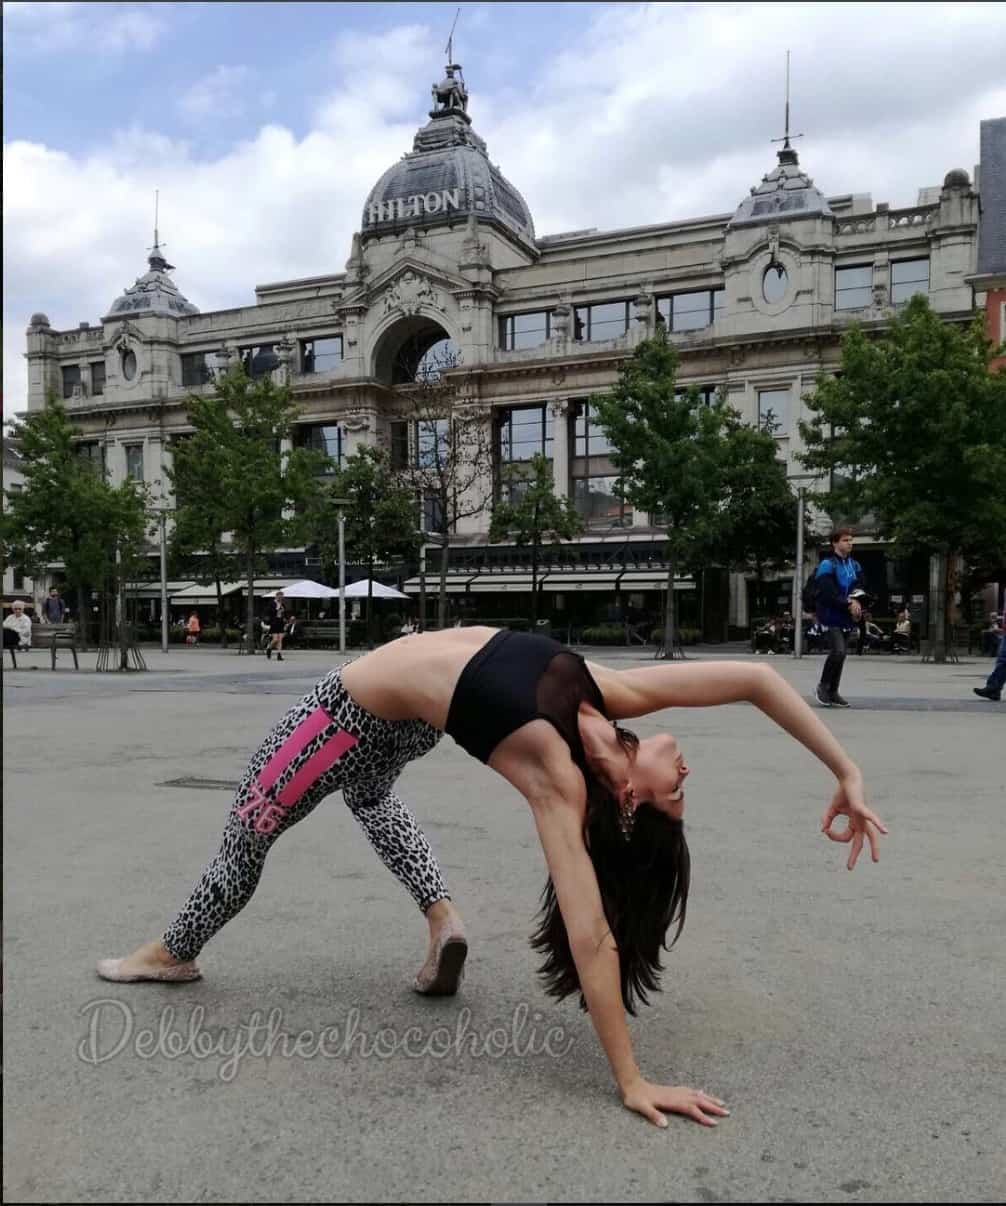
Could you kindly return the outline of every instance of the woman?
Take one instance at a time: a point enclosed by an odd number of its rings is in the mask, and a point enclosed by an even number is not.
[[[29,651],[31,646],[32,630],[31,619],[25,614],[23,601],[15,600],[12,604],[11,614],[5,618],[3,623],[4,635],[4,648],[14,648],[20,651]]]
[[[278,662],[283,660],[282,652],[286,623],[286,613],[283,593],[280,589],[275,595],[271,602],[268,620],[269,631],[271,639],[270,644],[266,651],[267,659],[271,659],[273,652],[276,652]]]
[[[197,613],[194,610],[190,615],[186,624],[186,628],[187,634],[186,643],[190,645],[197,645],[201,629],[200,621]]]
[[[848,865],[851,871],[866,840],[877,861],[877,836],[887,829],[864,804],[863,776],[795,691],[764,664],[719,662],[614,671],[596,666],[548,638],[472,626],[404,637],[331,672],[279,724],[253,759],[240,785],[220,849],[182,912],[160,940],[145,944],[124,960],[103,960],[98,973],[109,980],[188,980],[201,975],[194,961],[199,950],[251,897],[271,842],[339,787],[381,856],[425,911],[430,931],[429,955],[414,987],[421,992],[449,995],[456,991],[467,951],[464,930],[424,835],[391,788],[405,763],[430,751],[444,732],[518,788],[530,805],[549,869],[542,919],[532,943],[546,955],[542,971],[550,992],[560,998],[578,990],[610,1063],[625,1106],[665,1127],[664,1111],[679,1112],[710,1126],[726,1112],[719,1100],[683,1086],[669,1087],[646,1082],[635,1063],[624,1013],[656,986],[668,927],[684,925],[690,866],[682,826],[687,765],[672,735],[638,740],[616,722],[673,706],[705,706],[750,700],[821,759],[839,782],[821,826],[831,840],[852,843]],[[848,818],[847,830],[832,828],[840,813]]]

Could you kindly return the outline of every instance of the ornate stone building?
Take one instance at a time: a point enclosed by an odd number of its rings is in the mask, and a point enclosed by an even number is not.
[[[798,421],[817,374],[837,366],[842,329],[851,321],[882,328],[896,306],[920,290],[946,320],[966,320],[973,312],[978,199],[966,171],[950,170],[941,186],[920,189],[916,206],[895,211],[863,194],[826,196],[804,171],[788,139],[770,169],[730,213],[630,228],[537,235],[527,203],[493,163],[471,122],[461,68],[450,65],[410,152],[385,172],[366,199],[344,272],[257,286],[255,305],[201,314],[180,294],[156,240],[147,273],[112,304],[100,323],[58,332],[38,313],[28,329],[29,411],[42,407],[47,390],[61,395],[85,435],[83,453],[104,459],[114,480],[138,475],[167,497],[164,470],[173,436],[186,431],[185,397],[208,386],[216,369],[242,359],[252,376],[268,372],[289,383],[299,406],[298,439],[343,459],[361,444],[392,439],[397,387],[442,347],[451,346],[492,417],[485,421],[497,464],[544,452],[552,459],[556,490],[575,499],[588,532],[553,561],[543,584],[552,613],[590,620],[623,603],[656,613],[664,580],[659,531],[618,499],[604,435],[592,422],[588,398],[612,384],[625,357],[662,322],[682,354],[681,381],[711,392],[720,388],[752,424],[773,413],[780,453],[794,476],[800,474]],[[452,536],[450,590],[485,617],[522,615],[529,578],[521,550],[487,544],[488,514],[466,520]],[[749,599],[743,575],[724,575],[706,599],[706,632],[715,636],[748,624]],[[879,594],[899,586],[896,569],[859,545]],[[313,572],[302,553],[276,565],[295,575]],[[786,605],[788,582],[779,582],[779,604]]]

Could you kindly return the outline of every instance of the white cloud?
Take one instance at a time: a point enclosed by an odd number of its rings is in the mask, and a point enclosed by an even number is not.
[[[104,50],[115,53],[132,50],[151,50],[167,27],[161,16],[147,8],[113,6],[57,0],[51,3],[25,0],[8,0],[2,5],[5,36],[38,53],[52,53],[86,46],[89,53]]]
[[[177,102],[178,109],[186,119],[199,120],[208,117],[219,119],[239,116],[244,112],[245,106],[242,94],[251,77],[249,67],[219,65],[210,75],[194,84],[181,95]]]
[[[625,5],[593,10],[531,82],[515,75],[508,90],[490,95],[480,83],[480,63],[507,50],[505,6],[491,6],[485,26],[469,31],[464,55],[474,127],[487,140],[491,158],[527,199],[540,235],[590,226],[610,228],[732,211],[774,161],[770,139],[781,133],[785,47],[793,49],[793,129],[807,133],[798,145],[802,163],[826,195],[865,191],[895,207],[915,204],[918,188],[938,184],[951,167],[972,171],[978,155],[978,121],[1006,112],[1001,63],[1006,60],[1006,8],[962,3],[953,6]],[[84,154],[15,140],[4,148],[4,391],[6,411],[23,410],[25,395],[24,331],[32,311],[44,310],[58,329],[97,319],[142,270],[151,239],[153,191],[160,189],[160,226],[181,292],[204,310],[254,303],[254,284],[342,270],[370,187],[407,150],[430,105],[430,86],[442,63],[443,31],[408,24],[375,37],[346,33],[332,47],[330,92],[316,103],[310,129],[301,136],[270,123],[214,160],[198,156],[186,141],[138,127],[117,131],[102,148]],[[223,67],[209,77],[233,98],[242,68]]]

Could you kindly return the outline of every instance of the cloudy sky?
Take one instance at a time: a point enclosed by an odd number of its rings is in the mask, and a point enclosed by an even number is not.
[[[430,84],[440,76],[456,3],[32,3],[10,0],[3,5],[4,69],[4,415],[25,408],[24,330],[33,311],[45,311],[56,329],[98,320],[143,270],[152,235],[154,189],[160,189],[160,232],[181,291],[203,311],[253,303],[255,284],[343,270],[367,192],[383,171],[407,151],[430,106]],[[454,54],[464,67],[475,129],[487,140],[491,157],[527,199],[539,235],[592,226],[603,229],[732,211],[773,162],[772,138],[782,133],[786,48],[792,50],[792,123],[802,164],[826,195],[866,191],[895,207],[915,204],[919,188],[939,184],[950,167],[975,168],[980,119],[1006,115],[1006,4],[635,4],[463,4]]]

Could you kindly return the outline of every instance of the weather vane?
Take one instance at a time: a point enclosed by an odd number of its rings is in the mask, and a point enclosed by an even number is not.
[[[458,7],[445,49],[447,57],[448,64],[453,64],[453,36],[460,13],[462,8]]]
[[[148,250],[156,252],[160,250],[158,226],[159,206],[159,190],[155,190],[155,214],[154,237],[154,246]]]
[[[790,89],[790,51],[787,49],[786,56],[785,131],[784,137],[770,140],[774,143],[779,142],[784,142],[783,151],[790,149],[790,138],[797,138],[805,136],[801,133],[790,136],[789,129]]]

